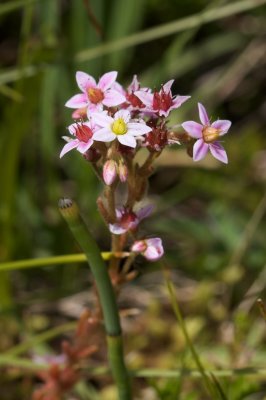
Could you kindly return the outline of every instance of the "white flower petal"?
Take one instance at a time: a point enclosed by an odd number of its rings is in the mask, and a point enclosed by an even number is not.
[[[127,124],[128,130],[128,134],[135,136],[137,136],[145,134],[153,130],[152,129],[152,128],[143,123],[129,123]]]
[[[125,123],[129,123],[127,122],[129,121],[131,116],[129,111],[127,110],[119,110],[119,111],[115,113],[114,118],[114,120],[118,120],[116,119],[121,118],[123,119]]]
[[[114,223],[116,224],[109,224],[109,229],[111,233],[119,235],[124,233],[127,232],[127,229],[123,228],[119,223]]]
[[[107,113],[102,112],[102,113],[95,112],[91,114],[91,118],[93,122],[97,125],[101,127],[106,127],[106,128],[111,126],[111,125],[114,121],[114,119],[106,114]]]
[[[113,141],[116,137],[116,136],[110,129],[106,128],[103,128],[96,131],[93,136],[93,139],[99,141],[108,142]]]
[[[117,135],[117,137],[118,141],[122,144],[130,147],[135,148],[137,144],[136,140],[133,136],[126,134],[124,135]]]

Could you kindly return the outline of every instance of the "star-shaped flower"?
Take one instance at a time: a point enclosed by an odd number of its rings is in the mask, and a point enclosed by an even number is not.
[[[154,93],[146,92],[142,90],[134,91],[134,95],[138,97],[146,107],[145,111],[152,112],[157,114],[161,116],[167,117],[171,110],[178,108],[186,101],[191,97],[189,96],[173,96],[171,89],[174,80],[171,80],[164,84],[159,92],[155,91]]]
[[[96,82],[94,78],[86,73],[79,71],[76,74],[76,80],[79,87],[82,93],[75,95],[69,99],[66,103],[66,107],[77,109],[87,107],[89,111],[99,111],[103,109],[103,106],[109,107],[113,107],[121,104],[126,101],[125,96],[112,88],[115,82],[117,77],[117,72],[113,71],[106,73],[100,78],[98,84]]]
[[[92,146],[93,142],[93,132],[95,128],[91,122],[76,122],[78,123],[71,124],[68,128],[70,134],[74,136],[74,138],[68,137],[62,137],[68,142],[63,148],[60,154],[60,159],[68,152],[76,148],[79,152],[83,154]]]
[[[194,121],[188,121],[183,123],[182,126],[188,134],[190,136],[197,139],[193,147],[193,160],[198,161],[204,158],[209,150],[214,157],[220,161],[224,163],[228,163],[227,155],[225,150],[218,140],[222,136],[226,134],[230,128],[232,122],[228,120],[216,120],[215,122],[211,123],[206,110],[202,104],[198,103],[199,115],[200,120],[201,124]]]
[[[114,117],[108,116],[106,112],[92,114],[92,119],[96,125],[100,127],[94,134],[94,139],[99,141],[108,142],[112,141],[116,139],[123,145],[135,148],[137,144],[136,139],[137,136],[143,135],[151,131],[151,128],[146,125],[144,121],[138,122],[140,121],[131,120],[131,116],[129,110],[120,110],[114,114]]]
[[[134,212],[124,207],[118,208],[116,210],[116,216],[117,220],[118,221],[113,224],[109,224],[109,229],[111,233],[119,235],[123,234],[128,231],[131,230],[135,230],[142,219],[143,219],[149,216],[153,210],[154,209],[153,205],[149,204]]]

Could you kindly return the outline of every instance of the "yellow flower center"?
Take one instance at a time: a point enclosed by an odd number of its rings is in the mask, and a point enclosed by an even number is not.
[[[203,137],[205,143],[212,143],[218,139],[219,137],[219,130],[210,126],[205,126],[202,131]]]
[[[117,135],[123,135],[128,131],[127,126],[125,122],[122,118],[117,118],[112,125],[112,131]]]

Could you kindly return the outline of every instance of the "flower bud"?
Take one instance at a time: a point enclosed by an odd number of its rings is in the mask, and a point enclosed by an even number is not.
[[[162,257],[164,253],[163,245],[162,244],[162,240],[159,238],[149,238],[151,239],[142,240],[134,242],[134,243],[131,248],[131,251],[136,252],[140,252],[147,260],[152,261],[156,261]]]
[[[120,160],[118,167],[118,172],[119,178],[121,182],[126,182],[128,175],[128,169],[126,165],[121,161]]]
[[[139,252],[140,253],[146,250],[147,246],[144,240],[141,240],[134,242],[131,248],[131,251],[135,252]]]
[[[117,176],[117,165],[115,161],[113,160],[107,160],[104,165],[103,168],[103,179],[106,185],[111,185],[115,180]]]

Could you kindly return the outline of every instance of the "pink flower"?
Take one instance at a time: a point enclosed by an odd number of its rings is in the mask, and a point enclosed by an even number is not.
[[[116,209],[116,212],[117,222],[113,224],[109,224],[109,229],[111,233],[119,235],[126,233],[127,231],[136,229],[141,220],[149,216],[154,208],[153,205],[147,205],[135,212],[126,208],[120,208]]]
[[[202,104],[198,103],[199,115],[200,120],[202,124],[192,121],[183,122],[182,126],[190,136],[197,139],[193,147],[193,160],[198,161],[204,158],[209,150],[214,157],[220,161],[224,163],[228,163],[228,160],[226,152],[221,144],[217,140],[221,136],[225,135],[228,131],[231,125],[231,121],[227,120],[217,120],[211,124],[207,113],[205,108]]]
[[[191,97],[189,96],[172,96],[171,87],[174,81],[175,80],[171,80],[164,84],[159,92],[155,91],[154,93],[146,92],[142,90],[139,90],[134,93],[146,106],[146,111],[156,113],[160,116],[167,117],[171,110],[178,108],[186,101]]]
[[[141,101],[139,97],[136,96],[135,92],[140,91],[145,93],[150,91],[150,89],[146,88],[140,88],[140,84],[137,78],[137,75],[134,75],[132,81],[128,87],[126,92],[126,96],[127,102],[131,105],[129,106],[130,110],[138,110],[144,108],[145,108],[145,104]]]
[[[79,122],[72,124],[68,127],[69,133],[75,137],[73,139],[69,137],[63,137],[67,142],[67,143],[63,148],[60,154],[60,158],[61,158],[68,152],[76,148],[80,153],[84,154],[91,147],[93,143],[93,138],[92,140],[94,127],[90,122]]]
[[[155,261],[162,257],[164,253],[163,245],[162,244],[162,240],[159,238],[150,238],[150,239],[135,241],[131,248],[131,251],[141,253],[147,260],[151,261]]]
[[[151,128],[147,126],[144,122],[138,122],[133,120],[132,119],[130,123],[130,112],[127,110],[121,110],[116,112],[113,118],[105,112],[92,114],[92,119],[96,125],[100,127],[94,134],[94,139],[99,141],[108,142],[112,141],[116,139],[122,144],[130,147],[135,148],[137,144],[135,136],[143,135],[151,131]]]
[[[98,111],[102,110],[103,106],[109,107],[113,107],[123,103],[126,100],[123,94],[119,93],[117,90],[113,89],[113,86],[117,77],[117,72],[113,71],[106,73],[100,78],[98,84],[96,82],[94,78],[86,73],[79,71],[76,74],[76,80],[79,87],[82,93],[75,95],[68,100],[65,105],[70,108],[80,109],[78,108],[88,107],[88,111]]]

